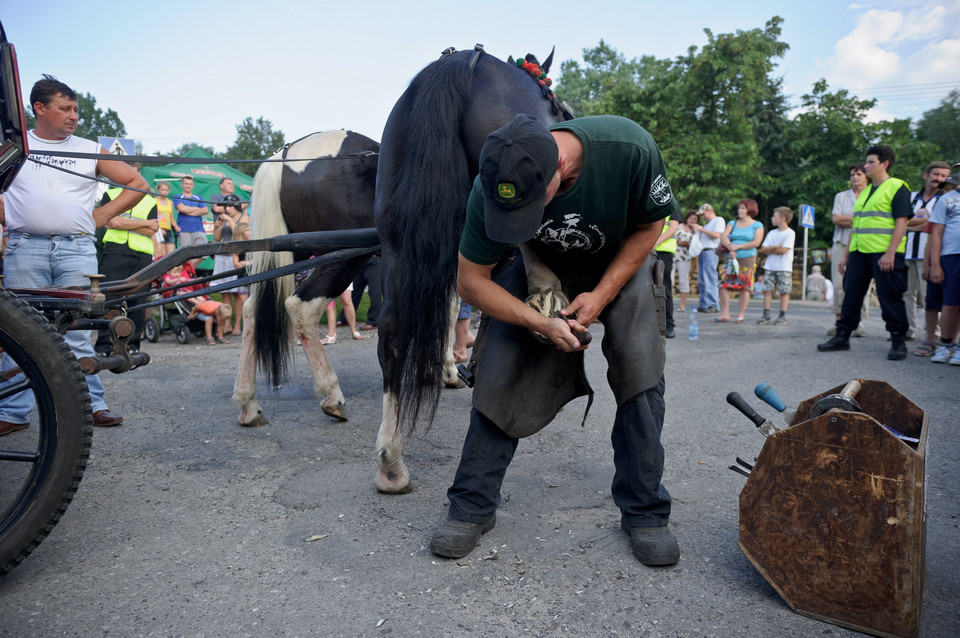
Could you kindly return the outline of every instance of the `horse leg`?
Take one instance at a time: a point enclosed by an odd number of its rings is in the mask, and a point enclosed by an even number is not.
[[[378,492],[389,494],[402,494],[412,491],[409,472],[402,458],[403,441],[398,422],[398,403],[389,391],[384,394],[383,403],[383,416],[376,442],[376,454],[379,468],[375,481],[375,485]]]
[[[446,341],[442,378],[446,387],[456,389],[464,388],[466,385],[458,374],[453,349],[455,338],[455,330],[457,318],[459,313],[460,301],[458,296],[454,294],[450,300],[450,316],[448,333]]]
[[[295,294],[287,298],[285,302],[286,309],[292,320],[310,365],[314,382],[314,391],[318,399],[322,397],[321,408],[324,413],[343,421],[347,420],[344,397],[340,387],[336,373],[330,365],[320,340],[318,327],[320,318],[331,298],[323,296],[305,301]]]
[[[266,425],[268,421],[255,397],[256,387],[255,388],[257,363],[256,349],[257,345],[254,333],[256,299],[252,299],[253,303],[249,303],[244,306],[244,324],[241,348],[240,362],[232,400],[241,405],[241,412],[237,422],[242,426],[251,427]]]

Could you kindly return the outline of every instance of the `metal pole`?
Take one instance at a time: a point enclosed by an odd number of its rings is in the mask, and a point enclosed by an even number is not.
[[[802,288],[801,295],[801,300],[805,301],[806,297],[806,288],[808,247],[808,234],[809,228],[804,225],[804,239],[803,262]]]

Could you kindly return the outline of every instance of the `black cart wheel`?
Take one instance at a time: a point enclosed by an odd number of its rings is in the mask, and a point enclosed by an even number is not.
[[[32,421],[27,428],[0,437],[0,575],[4,575],[16,566],[44,540],[63,515],[77,490],[88,460],[92,438],[91,402],[85,378],[74,355],[59,333],[35,309],[0,287],[0,350],[4,354],[0,383],[0,401],[28,389],[34,392]]]
[[[191,336],[189,329],[186,325],[182,324],[176,327],[175,330],[176,339],[178,343],[184,345],[190,342]]]
[[[154,317],[148,317],[144,325],[144,331],[147,341],[151,343],[155,343],[158,341],[161,330],[159,323]]]

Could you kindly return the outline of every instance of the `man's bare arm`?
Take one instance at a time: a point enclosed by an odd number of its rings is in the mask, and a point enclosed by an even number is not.
[[[106,160],[98,160],[97,165],[97,172],[118,185],[144,190],[148,190],[148,184],[133,167],[120,161]],[[125,188],[117,197],[104,205],[94,209],[93,218],[97,227],[103,226],[111,219],[130,209],[144,197],[144,193]],[[112,155],[101,147],[100,153],[107,155]]]

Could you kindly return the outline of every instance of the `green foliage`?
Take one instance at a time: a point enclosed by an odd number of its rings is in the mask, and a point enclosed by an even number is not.
[[[242,123],[236,126],[237,132],[237,137],[233,145],[226,149],[225,157],[231,159],[265,159],[284,144],[284,136],[281,130],[274,131],[271,121],[259,116],[255,122],[251,117],[247,117]],[[236,169],[249,175],[253,176],[260,165],[259,163],[234,164]]]
[[[922,118],[917,122],[916,133],[917,139],[935,144],[939,147],[938,159],[954,164],[960,161],[960,90],[953,89],[939,106],[924,113]]]
[[[182,144],[176,148],[166,153],[156,152],[153,155],[162,155],[179,157],[183,156],[194,147],[198,147],[215,157],[222,157],[218,154],[217,154],[212,146],[208,146],[202,145],[196,142],[188,142]]]
[[[829,245],[834,226],[828,221],[835,193],[849,188],[849,165],[864,161],[867,147],[879,143],[891,145],[898,155],[890,173],[919,188],[922,168],[932,159],[960,160],[960,91],[953,91],[939,107],[927,112],[914,130],[909,120],[865,123],[874,100],[862,100],[842,89],[832,93],[824,79],[815,83],[810,93],[803,96],[797,114],[790,118],[781,80],[776,74],[776,62],[789,47],[780,40],[782,19],[775,16],[763,28],[716,35],[705,29],[708,43],[672,60],[646,56],[630,60],[602,40],[595,48],[583,50],[584,66],[575,61],[563,61],[556,91],[579,115],[616,114],[636,121],[650,132],[659,145],[667,165],[673,190],[684,211],[709,201],[721,215],[731,218],[737,201],[745,196],[759,201],[762,221],[768,221],[774,207],[787,204],[797,212],[801,203],[815,206],[818,220],[811,238],[812,245]]]
[[[628,61],[603,41],[594,49],[584,50],[585,69],[572,60],[562,63],[558,94],[572,106],[578,115],[617,114],[635,120],[647,129],[658,142],[669,170],[674,191],[683,209],[692,209],[707,200],[718,210],[732,215],[736,202],[745,196],[762,200],[772,192],[779,168],[780,140],[786,106],[778,78],[772,77],[776,59],[782,56],[789,46],[779,41],[781,19],[775,16],[761,29],[716,35],[706,29],[708,43],[699,51],[695,46],[674,60],[660,60],[650,56]]]

